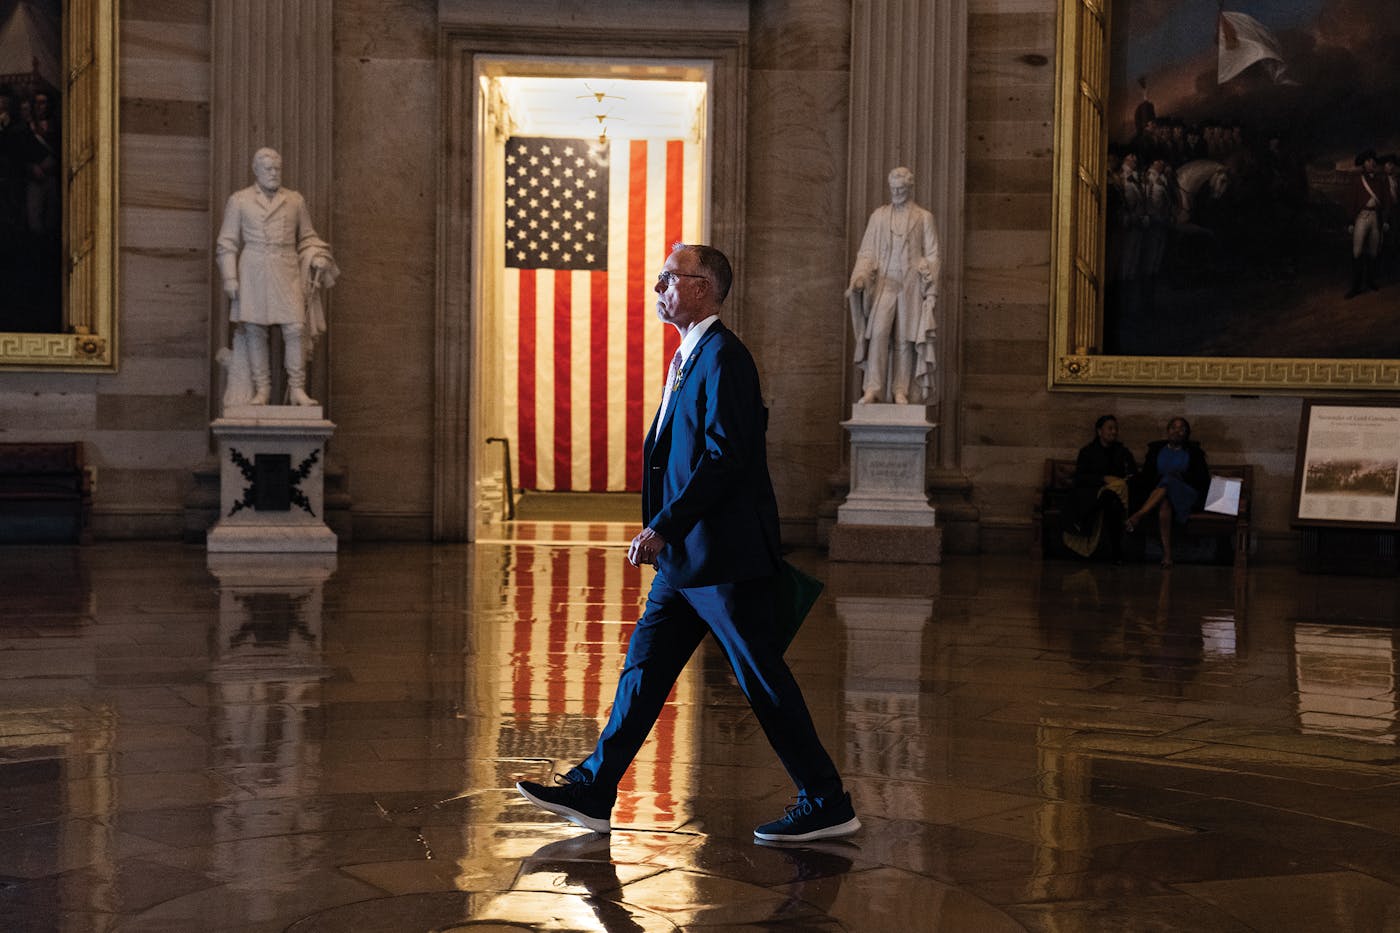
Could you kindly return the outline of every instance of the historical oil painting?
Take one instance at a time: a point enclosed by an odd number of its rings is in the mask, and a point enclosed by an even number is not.
[[[62,0],[0,0],[0,280],[6,284],[0,292],[0,332],[51,333],[63,331],[63,152],[60,90],[63,85]]]
[[[1400,3],[1371,0],[1113,0],[1109,13],[1108,90],[1104,120],[1107,148],[1104,218],[1102,352],[1145,356],[1400,359],[1400,65]]]

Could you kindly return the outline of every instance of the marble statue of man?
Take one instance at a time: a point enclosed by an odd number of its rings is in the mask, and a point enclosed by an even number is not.
[[[913,174],[907,167],[897,167],[887,176],[892,200],[871,213],[846,294],[851,313],[856,343],[854,361],[862,372],[861,404],[888,401],[906,405],[915,397],[927,402],[935,401],[936,333],[934,311],[938,295],[941,260],[933,213],[912,202]]]
[[[256,183],[233,193],[228,199],[216,245],[216,262],[230,306],[229,321],[235,327],[223,405],[268,405],[270,397],[269,327],[281,327],[288,402],[308,406],[319,404],[306,393],[307,365],[317,339],[326,329],[320,289],[332,287],[339,273],[328,244],[316,234],[303,196],[281,186],[282,159],[274,149],[262,148],[254,154],[252,168]]]

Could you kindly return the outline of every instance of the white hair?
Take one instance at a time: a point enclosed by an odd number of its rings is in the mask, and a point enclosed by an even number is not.
[[[895,168],[889,173],[888,180],[889,184],[895,184],[897,180],[910,187],[914,187],[915,179],[913,172],[907,167],[901,166]]]

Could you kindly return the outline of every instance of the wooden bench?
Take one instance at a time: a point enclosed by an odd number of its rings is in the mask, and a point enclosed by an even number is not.
[[[85,543],[90,542],[91,489],[81,443],[34,443],[0,443],[0,542],[19,543],[54,541]]]
[[[1241,479],[1239,515],[1229,515],[1195,510],[1189,517],[1184,529],[1178,529],[1176,534],[1197,538],[1212,537],[1228,539],[1233,563],[1237,569],[1246,569],[1248,560],[1250,515],[1253,469],[1249,464],[1210,464],[1211,475]],[[1076,460],[1047,458],[1044,465],[1040,498],[1033,511],[1033,527],[1042,556],[1053,556],[1066,550],[1060,539],[1063,510],[1073,487]],[[1144,522],[1139,534],[1156,534],[1155,519]]]

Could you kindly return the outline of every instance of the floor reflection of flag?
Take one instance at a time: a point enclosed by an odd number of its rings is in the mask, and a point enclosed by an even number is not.
[[[504,345],[506,425],[515,435],[516,478],[523,489],[613,491],[640,489],[642,440],[659,401],[666,367],[679,338],[655,319],[652,284],[673,242],[699,238],[700,146],[677,140],[620,140],[601,147],[589,140],[512,137],[505,146],[505,205]]]
[[[645,602],[643,571],[627,563],[624,549],[614,547],[514,544],[505,587],[513,617],[508,662],[510,672],[499,741],[500,754],[507,757],[553,759],[562,772],[589,754],[610,710],[615,685],[625,658],[628,638]],[[676,798],[674,757],[682,737],[681,714],[674,690],[642,751],[622,781],[614,823],[673,821]]]

